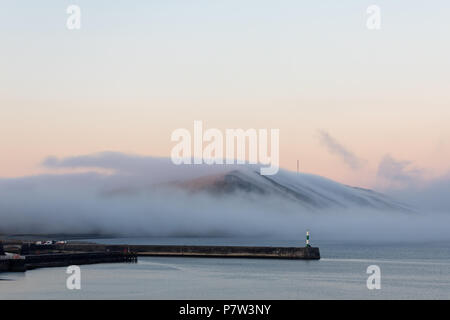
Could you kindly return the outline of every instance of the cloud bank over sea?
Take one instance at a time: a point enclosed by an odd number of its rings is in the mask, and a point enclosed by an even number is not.
[[[63,233],[72,234],[113,234],[127,236],[236,236],[273,237],[283,239],[294,239],[302,237],[306,229],[313,230],[315,237],[323,239],[401,241],[449,240],[450,204],[448,196],[450,189],[450,176],[429,183],[423,186],[392,190],[385,190],[386,196],[361,189],[348,187],[318,176],[294,173],[282,170],[274,181],[264,182],[253,176],[254,166],[244,165],[213,166],[203,165],[173,165],[169,159],[107,152],[59,159],[52,157],[45,159],[42,164],[48,169],[83,169],[85,172],[49,174],[9,179],[0,179],[0,233],[13,234]],[[355,204],[354,199],[367,196],[376,199],[397,199],[411,207],[410,211],[391,209]],[[276,190],[284,190],[291,195],[286,197]],[[292,190],[300,190],[298,194],[292,194]],[[239,172],[232,177],[228,172]],[[303,199],[302,194],[311,197]]]

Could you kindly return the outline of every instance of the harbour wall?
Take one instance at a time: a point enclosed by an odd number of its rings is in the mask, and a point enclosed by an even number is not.
[[[23,256],[14,256],[6,257],[4,256],[0,258],[0,271],[21,272],[38,268],[57,267],[61,267],[73,265],[81,265],[103,263],[110,263],[137,262],[137,256],[131,253],[115,252],[82,252],[78,253],[60,253],[38,254],[34,254]]]
[[[113,245],[91,244],[70,244],[64,245],[64,250],[69,251],[81,251],[85,252],[94,251],[105,251],[132,252],[140,256],[174,256],[203,257],[258,258],[293,259],[314,260],[320,259],[320,252],[318,247],[267,247],[245,246],[198,246],[166,245]]]

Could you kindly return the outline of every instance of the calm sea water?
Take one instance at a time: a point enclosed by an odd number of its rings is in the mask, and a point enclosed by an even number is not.
[[[82,274],[81,290],[66,290],[66,268],[54,268],[33,270],[25,273],[0,273],[0,299],[267,299],[450,299],[450,243],[393,244],[317,241],[313,244],[320,247],[322,257],[319,261],[253,259],[236,259],[157,257],[140,258],[138,264],[105,264],[81,266]],[[302,241],[246,239],[195,238],[124,238],[95,240],[104,243],[161,244],[247,245],[304,246]],[[381,269],[381,290],[368,290],[366,284],[367,277],[366,270],[369,265],[378,265]]]

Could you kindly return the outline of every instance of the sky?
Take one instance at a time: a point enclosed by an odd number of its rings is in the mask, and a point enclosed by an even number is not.
[[[169,138],[176,128],[193,129],[193,120],[202,120],[206,128],[280,129],[280,165],[294,171],[299,158],[301,171],[321,175],[344,183],[366,187],[382,187],[387,184],[408,183],[408,176],[423,181],[445,177],[450,171],[450,44],[448,40],[450,4],[446,1],[324,1],[213,1],[92,1],[82,0],[62,1],[0,0],[0,177],[15,177],[39,174],[51,170],[41,164],[49,155],[61,158],[111,151],[148,156],[168,157],[174,144]],[[81,7],[81,30],[66,29],[67,6],[75,4]],[[366,27],[367,7],[374,4],[381,8],[381,30],[370,30]]]

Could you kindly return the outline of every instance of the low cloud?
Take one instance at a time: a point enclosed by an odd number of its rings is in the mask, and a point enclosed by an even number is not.
[[[341,144],[333,137],[327,132],[319,129],[318,133],[321,144],[332,154],[337,155],[340,159],[344,161],[344,163],[352,169],[360,169],[364,164],[364,160],[360,159],[353,153]]]
[[[131,176],[130,182],[146,182],[146,184],[151,184],[168,181],[193,178],[208,174],[220,172],[232,168],[234,165],[212,165],[208,166],[194,165],[174,165],[170,159],[162,157],[155,157],[108,151],[92,154],[68,157],[64,158],[50,157],[47,158],[40,164],[48,169],[103,169],[113,172],[115,177]]]
[[[409,161],[395,159],[390,155],[385,155],[378,166],[377,176],[379,179],[379,184],[383,191],[402,201],[406,201],[416,208],[424,212],[440,212],[450,215],[450,172],[441,176],[433,178],[426,178],[426,170],[414,166],[413,162]]]
[[[410,182],[401,188],[395,187],[385,189],[385,191],[399,199],[407,201],[411,204],[423,211],[438,212],[446,212],[450,217],[450,172],[444,176],[429,180],[426,181],[421,178],[418,180],[412,180],[411,176],[408,180]]]
[[[415,182],[421,178],[423,174],[423,170],[416,168],[412,167],[412,162],[408,161],[400,161],[395,159],[389,155],[385,155],[378,166],[377,177],[396,183],[410,183]]]
[[[370,210],[349,207],[315,212],[272,195],[250,195],[244,192],[225,195],[212,195],[205,192],[193,193],[177,188],[168,187],[167,182],[192,178],[229,169],[225,166],[174,166],[169,159],[112,153],[101,153],[60,159],[54,158],[47,159],[42,163],[48,168],[102,168],[114,171],[110,174],[95,173],[50,174],[10,179],[0,179],[0,233],[40,234],[47,233],[85,234],[90,233],[141,236],[187,236],[274,237],[278,239],[302,239],[304,230],[310,228],[317,239],[356,240],[376,240],[417,241],[417,235],[420,230],[422,240],[434,240],[449,239],[448,228],[450,221],[449,211],[426,211],[414,213],[401,213],[388,210]],[[430,190],[440,190],[436,196],[443,196],[450,191],[450,184],[444,182]]]

